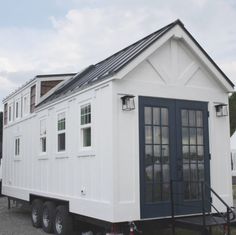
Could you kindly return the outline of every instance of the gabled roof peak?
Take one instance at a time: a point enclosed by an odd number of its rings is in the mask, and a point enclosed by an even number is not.
[[[64,84],[60,87],[49,97],[41,103],[40,102],[39,106],[52,101],[56,99],[62,98],[65,96],[89,86],[90,85],[103,80],[110,77],[115,74],[123,68],[150,46],[172,29],[178,24],[182,29],[191,39],[208,59],[220,73],[232,88],[234,85],[227,77],[223,72],[210,57],[187,30],[181,20],[179,18],[173,22],[150,34],[130,45],[101,61],[94,65],[89,66],[84,70],[71,78],[68,83]]]

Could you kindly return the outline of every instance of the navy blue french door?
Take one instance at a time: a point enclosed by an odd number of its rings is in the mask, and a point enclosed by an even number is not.
[[[139,97],[139,117],[140,151],[140,190],[141,218],[153,218],[167,216],[171,216],[171,199],[173,197],[174,212],[178,215],[183,215],[201,213],[201,181],[207,182],[210,186],[210,176],[208,126],[208,104],[203,102],[145,97]],[[210,196],[210,192],[206,192],[207,200]],[[172,180],[172,192],[173,194],[171,198],[171,182]]]

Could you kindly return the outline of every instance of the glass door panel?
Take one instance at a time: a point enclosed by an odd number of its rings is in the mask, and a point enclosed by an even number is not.
[[[146,173],[145,182],[145,202],[150,203],[155,203],[163,201],[168,201],[170,198],[170,172],[169,149],[169,138],[168,109],[161,107],[144,107],[145,139],[145,175]]]
[[[181,119],[182,141],[182,150],[183,168],[182,166],[183,171],[184,191],[184,200],[193,200],[200,199],[201,195],[200,192],[201,186],[200,182],[204,180],[204,175],[201,174],[201,172],[204,172],[204,164],[202,164],[204,157],[203,151],[204,147],[203,134],[203,111],[199,110],[193,110],[181,109]]]

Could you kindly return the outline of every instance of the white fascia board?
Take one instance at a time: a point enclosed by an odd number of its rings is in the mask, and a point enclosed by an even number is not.
[[[66,76],[51,76],[45,77],[47,76],[43,77],[38,77],[38,79],[37,77],[38,81],[42,82],[43,81],[55,81],[59,80],[63,81],[68,79],[74,76],[70,75],[72,76],[67,75],[69,76],[64,75]]]
[[[179,40],[183,40],[187,45],[196,55],[200,60],[218,80],[224,89],[229,93],[234,92],[234,88],[227,82],[225,78],[211,62],[195,43],[179,25],[177,25],[174,27],[169,31],[163,35],[161,37],[138,56],[130,63],[122,69],[118,73],[114,75],[113,79],[121,79],[123,78],[139,64],[145,60],[147,58],[155,51],[171,38],[174,38]]]
[[[55,100],[55,101],[42,106],[42,107],[37,108],[37,106],[35,112],[41,112],[39,111],[44,110],[52,107],[57,104],[67,100],[71,100],[72,99],[80,94],[84,93],[91,90],[96,89],[100,87],[105,85],[109,85],[110,82],[114,79],[116,78],[112,77],[110,78],[105,80],[88,87],[84,89],[76,91],[76,92],[70,95],[64,97],[58,100]]]

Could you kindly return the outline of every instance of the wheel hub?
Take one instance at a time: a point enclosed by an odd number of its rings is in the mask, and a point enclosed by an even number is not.
[[[61,233],[63,228],[62,221],[61,217],[56,217],[55,226],[58,234],[60,234]]]
[[[38,213],[36,209],[33,209],[32,212],[32,218],[34,223],[36,223],[38,220]]]
[[[43,214],[43,222],[45,227],[48,227],[49,225],[49,218],[48,211],[45,211]]]

